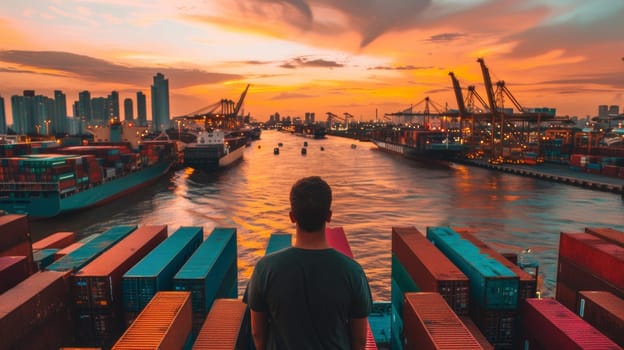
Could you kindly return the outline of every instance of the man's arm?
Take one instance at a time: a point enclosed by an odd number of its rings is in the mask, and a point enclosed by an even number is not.
[[[254,343],[256,350],[266,350],[267,332],[267,327],[268,323],[267,320],[267,316],[265,312],[260,312],[254,311],[250,309],[251,317],[251,331]]]
[[[363,350],[366,346],[367,337],[368,317],[362,318],[356,318],[350,319],[351,337],[351,350]]]

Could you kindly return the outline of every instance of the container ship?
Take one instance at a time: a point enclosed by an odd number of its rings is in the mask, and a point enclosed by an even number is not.
[[[187,144],[183,147],[183,164],[185,166],[204,171],[212,171],[229,166],[238,160],[242,159],[244,151],[248,138],[241,134],[234,132],[227,133],[223,130],[204,130],[197,133],[196,142]]]
[[[34,218],[46,218],[95,206],[115,199],[151,183],[168,172],[177,159],[176,144],[169,141],[144,141],[134,150],[129,143],[98,143],[82,146],[60,147],[55,143],[2,145],[0,157],[0,211],[17,214],[27,214]]]

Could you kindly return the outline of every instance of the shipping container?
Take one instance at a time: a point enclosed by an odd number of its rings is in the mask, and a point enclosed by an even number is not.
[[[520,308],[521,330],[521,344],[524,349],[587,349],[595,350],[608,349],[622,349],[611,340],[573,312],[554,299],[550,298],[538,299],[525,299]]]
[[[557,280],[556,284],[555,293],[555,299],[563,305],[572,311],[576,312],[577,298],[577,290],[569,286],[565,282]]]
[[[0,294],[13,287],[27,278],[30,274],[28,261],[26,256],[0,256]]]
[[[38,270],[34,262],[34,258],[32,248],[30,241],[23,241],[18,243],[11,247],[0,252],[0,257],[7,256],[26,256],[29,272],[30,275]]]
[[[193,345],[192,349],[197,350],[248,350],[251,345],[251,338],[248,306],[239,299],[216,298],[214,303],[201,328]]]
[[[237,251],[236,228],[215,228],[177,273],[174,277],[174,289],[177,291],[191,291],[191,295],[193,311],[202,321],[200,325],[210,309],[215,298],[219,297],[218,292],[228,271],[233,263],[237,265]]]
[[[347,238],[344,229],[341,227],[336,227],[332,228],[326,227],[325,234],[328,245],[354,260],[354,257]],[[369,323],[367,323],[367,338],[365,348],[366,350],[378,349]]]
[[[167,238],[167,225],[146,225],[138,228],[129,235],[75,273],[72,277],[72,294],[74,305],[80,316],[78,320],[79,340],[85,345],[108,346],[123,328],[122,297],[122,275],[144,257],[159,244]]]
[[[463,228],[453,228],[462,238],[470,242],[480,249],[480,252],[494,258],[518,276],[519,280],[519,287],[518,294],[519,302],[527,298],[535,298],[537,289],[537,281],[538,271],[535,271],[535,275],[530,274],[508,259],[503,256],[502,254],[488,246],[487,244],[475,236],[470,230]]]
[[[125,313],[138,313],[147,305],[155,294],[159,291],[172,290],[174,276],[194,252],[203,240],[203,227],[181,227],[125,273],[122,280],[123,290],[123,307]],[[126,317],[126,321],[131,321],[132,317]]]
[[[64,248],[59,250],[55,253],[54,260],[56,261],[79,248],[80,247],[84,245],[84,243],[82,242],[76,242]]]
[[[185,343],[191,332],[191,322],[192,310],[190,292],[159,291],[151,300],[112,348],[114,350],[136,350],[183,349]]]
[[[468,277],[458,268],[419,231],[413,227],[392,227],[392,254],[393,258],[392,267],[392,276],[397,282],[403,292],[437,292],[441,294],[453,310],[459,315],[468,315],[470,284]],[[415,290],[406,286],[407,278],[411,279],[416,286]],[[403,272],[407,272],[407,277]],[[401,305],[398,310],[402,309]]]
[[[624,290],[624,256],[624,247],[620,246],[588,233],[568,233],[562,232],[560,236],[559,249],[559,257],[572,261],[579,266],[588,270],[618,288]]]
[[[624,299],[624,289],[618,288],[594,273],[565,258],[560,256],[557,263],[557,281],[563,283],[576,292],[583,290],[597,290],[608,291]]]
[[[45,350],[56,349],[60,346],[73,342],[73,327],[71,327],[73,321],[70,310],[63,310],[65,311],[54,314],[43,323],[22,339],[18,344],[14,344],[11,348],[11,350]],[[1,343],[0,348],[2,348]]]
[[[26,242],[31,243],[30,229],[27,215],[9,214],[0,216],[0,251],[6,250],[22,242]]]
[[[583,319],[612,340],[620,346],[624,348],[624,299],[620,298],[609,292],[603,291],[579,291],[576,313]]]
[[[479,252],[479,248],[463,238],[449,227],[427,227],[427,239],[433,242],[435,246],[443,252],[470,280],[470,307],[477,306],[482,309],[489,309],[512,310],[516,309],[518,302],[518,294],[519,278],[514,272],[493,258]]]
[[[10,349],[20,347],[27,337],[38,331],[51,320],[68,314],[70,310],[69,272],[44,271],[36,273],[0,295],[0,349]],[[50,344],[50,348],[58,347],[63,344]]]
[[[470,317],[478,327],[489,342],[498,350],[507,349],[511,349],[517,336],[517,310],[484,309],[476,305],[471,305]]]
[[[598,227],[591,228],[587,227],[589,228],[585,228],[585,232],[596,236],[618,245],[622,248],[624,245],[624,232],[610,228],[596,228]]]
[[[403,313],[404,329],[404,349],[411,349],[427,350],[431,349],[461,349],[465,350],[474,349],[483,349],[483,348],[450,307],[445,300],[439,293],[423,292],[406,293],[405,297]]]
[[[74,272],[79,270],[135,230],[138,226],[115,226],[91,240],[47,267],[47,270],[58,271],[70,271]]]
[[[284,233],[273,233],[270,237],[265,251],[265,255],[273,253],[277,251],[291,247],[292,243],[292,235]]]
[[[35,251],[43,249],[48,249],[52,248],[61,249],[66,247],[76,241],[76,234],[73,232],[57,232],[37,241],[32,244],[32,249]]]
[[[471,333],[484,350],[494,350],[494,347],[483,334],[478,327],[470,317],[466,315],[461,315],[463,316],[457,315],[461,321],[465,326]]]
[[[54,262],[56,253],[60,250],[56,248],[49,248],[47,249],[42,249],[38,250],[33,253],[33,258],[38,271],[42,271],[49,265]]]

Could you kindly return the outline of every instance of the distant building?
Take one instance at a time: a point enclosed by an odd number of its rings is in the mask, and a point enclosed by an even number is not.
[[[78,117],[84,119],[88,125],[91,122],[93,118],[91,106],[91,95],[89,91],[83,91],[79,93],[79,97],[78,114],[74,114],[74,117]]]
[[[607,105],[599,105],[598,108],[598,116],[601,117],[607,117],[609,112],[608,107]]]
[[[67,110],[67,105],[66,96],[63,92],[59,90],[54,90],[55,113],[55,117],[51,124],[50,129],[52,133],[68,133]]]
[[[158,72],[153,79],[153,84],[151,88],[152,123],[152,129],[155,131],[160,131],[169,128],[170,121],[169,98],[169,90],[168,79],[165,79],[164,75]]]
[[[107,98],[108,108],[108,114],[107,119],[110,119],[115,118],[120,119],[120,113],[119,94],[117,91],[113,91],[109,94]]]
[[[56,119],[56,111],[55,100],[43,95],[35,95],[34,90],[24,90],[23,96],[15,95],[11,97],[12,110],[13,114],[13,129],[19,134],[27,134],[34,135],[51,134],[51,125]]]
[[[610,116],[615,116],[619,115],[619,106],[617,105],[611,105],[610,107],[609,105],[608,114]]]
[[[128,98],[124,99],[124,120],[127,121],[132,121],[134,118],[133,107],[133,103],[132,99]]]
[[[141,92],[143,91],[138,91],[137,94],[137,122],[138,126],[147,126],[147,121],[146,100],[146,96]]]
[[[6,134],[7,132],[7,124],[4,99],[1,95],[0,98],[0,134]]]
[[[314,124],[315,120],[315,113],[313,112],[307,112],[305,113],[305,117],[304,124],[310,125],[308,124]]]
[[[103,125],[107,125],[109,117],[109,107],[108,103],[109,99],[103,97],[91,98],[92,119],[90,124]]]

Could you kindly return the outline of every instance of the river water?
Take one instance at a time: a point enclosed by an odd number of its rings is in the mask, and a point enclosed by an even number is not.
[[[290,186],[301,176],[320,175],[332,186],[334,195],[332,226],[343,226],[355,257],[363,266],[369,278],[375,301],[390,300],[391,227],[414,226],[425,234],[427,226],[450,226],[471,228],[477,231],[477,236],[501,252],[520,252],[530,249],[530,253],[540,264],[541,290],[543,296],[554,296],[558,242],[560,232],[581,232],[586,227],[610,227],[624,231],[624,202],[620,195],[596,191],[457,164],[446,167],[431,167],[380,151],[371,143],[330,136],[322,140],[314,140],[276,131],[263,131],[262,138],[246,148],[243,160],[220,172],[209,174],[194,172],[190,169],[177,170],[153,185],[115,202],[77,213],[30,223],[34,240],[56,231],[75,231],[80,237],[102,232],[115,225],[136,225],[159,224],[167,225],[170,233],[181,226],[202,226],[206,236],[216,227],[236,227],[238,243],[239,291],[243,290],[256,262],[264,253],[269,236],[274,232],[294,233],[294,228],[288,218]],[[307,155],[300,154],[304,141],[308,142]],[[273,148],[283,142],[279,155],[274,155]]]

